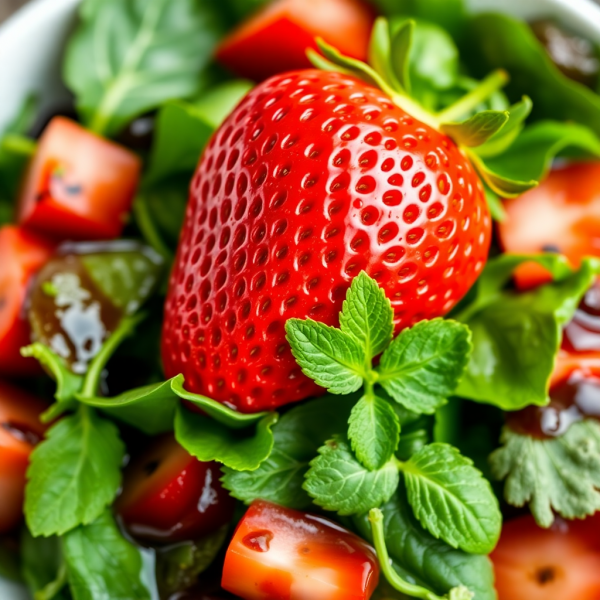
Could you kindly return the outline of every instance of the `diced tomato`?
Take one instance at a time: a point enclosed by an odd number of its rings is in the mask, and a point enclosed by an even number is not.
[[[346,55],[366,61],[369,40],[375,15],[362,0],[277,0],[243,24],[222,42],[217,51],[217,59],[237,75],[260,81],[278,73],[311,67],[305,53],[308,48],[316,48],[315,38],[320,37]]]
[[[568,522],[558,519],[550,529],[543,529],[537,526],[533,518],[529,515],[505,523],[499,543],[491,555],[494,566],[499,600],[598,600],[600,596],[600,515],[597,514],[585,520]]]
[[[221,587],[246,600],[368,600],[379,582],[379,567],[374,550],[365,541],[334,523],[321,517],[296,511],[262,501],[255,501],[239,523],[226,555]]]
[[[16,376],[39,373],[38,362],[30,358],[25,359],[20,354],[20,348],[31,343],[30,328],[24,307],[29,281],[34,274],[51,256],[54,245],[44,238],[13,226],[0,227],[0,373],[9,376]]]
[[[600,256],[600,161],[573,164],[553,170],[539,186],[516,198],[505,201],[507,219],[500,224],[498,229],[501,244],[505,252],[518,253],[558,252],[566,256],[575,268],[579,266],[581,259],[587,255]],[[515,281],[519,288],[526,289],[552,280],[550,274],[538,264],[528,263],[518,268],[515,274]]]
[[[62,117],[56,117],[50,123],[41,137],[37,151],[27,172],[18,207],[18,222],[23,226],[43,233],[58,239],[83,240],[110,239],[118,237],[121,233],[135,193],[141,168],[141,161],[134,153],[112,142],[95,135],[74,122]]]
[[[125,470],[123,491],[116,504],[116,508],[129,532],[137,539],[169,543],[185,540],[194,540],[217,530],[231,520],[236,502],[222,487],[220,481],[221,473],[218,463],[201,463],[180,446],[172,436],[168,435],[158,439]]]
[[[23,512],[23,498],[30,453],[37,442],[43,438],[45,427],[39,420],[39,416],[46,406],[42,401],[0,380],[0,534],[3,534],[17,526],[21,520]]]

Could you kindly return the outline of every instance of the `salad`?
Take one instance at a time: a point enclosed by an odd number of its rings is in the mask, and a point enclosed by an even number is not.
[[[600,591],[600,53],[592,43],[550,19],[528,23],[497,13],[472,14],[457,0],[82,0],[76,26],[65,42],[63,77],[73,103],[47,108],[42,98],[29,98],[0,140],[0,576],[25,583],[35,600],[496,600],[599,600]]]

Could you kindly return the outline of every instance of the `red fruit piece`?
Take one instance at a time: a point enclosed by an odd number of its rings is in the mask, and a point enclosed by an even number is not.
[[[192,182],[190,200],[167,299],[163,335],[163,360],[168,377],[183,373],[188,389],[228,403],[246,413],[267,409],[318,394],[320,389],[302,374],[285,339],[284,324],[291,317],[314,319],[335,326],[350,281],[364,269],[384,290],[394,309],[396,330],[446,313],[463,297],[483,268],[489,247],[491,223],[481,185],[468,159],[449,138],[410,117],[377,89],[338,73],[308,70],[275,77],[256,87],[230,116],[210,142]]]
[[[263,501],[255,501],[239,523],[226,555],[222,581],[223,588],[246,600],[297,600],[308,598],[315,600],[368,600],[377,586],[379,577],[379,567],[374,550],[365,541],[334,523],[319,516],[303,513]]]
[[[551,529],[541,529],[530,515],[510,521],[504,524],[500,541],[491,555],[494,566],[499,600],[598,600],[600,595],[600,513],[581,521],[566,522],[558,517]]]
[[[217,530],[232,519],[235,502],[220,484],[221,471],[217,463],[202,463],[187,453],[172,436],[164,436],[153,443],[149,449],[131,463],[125,472],[123,490],[116,503],[116,509],[128,531],[139,540],[167,543],[198,539]]]
[[[58,239],[81,240],[113,239],[119,236],[124,226],[135,192],[142,163],[134,153],[110,141],[93,134],[74,122],[62,117],[55,117],[44,131],[26,177],[18,208],[18,221],[22,225]]]
[[[40,422],[39,417],[46,407],[44,403],[36,398],[0,380],[0,534],[4,534],[18,525],[22,518],[23,512],[23,499],[26,480],[25,476],[29,461],[30,454],[37,442],[43,438],[46,427]]]
[[[223,41],[217,50],[217,59],[238,75],[260,81],[275,74],[311,66],[306,54],[308,48],[317,49],[315,38],[320,37],[337,48],[344,54],[360,60],[366,60],[374,13],[363,0],[278,0],[246,21]]]
[[[504,201],[507,217],[498,227],[500,241],[505,251],[512,253],[528,253],[555,252],[565,255],[576,269],[585,256],[600,256],[598,233],[600,229],[600,161],[573,164],[553,170],[539,186],[518,197]],[[515,280],[518,288],[525,289],[551,281],[553,277],[542,267],[534,263],[526,263],[515,271]]]
[[[21,357],[20,348],[31,343],[31,332],[24,305],[31,276],[50,258],[54,246],[43,238],[13,226],[0,227],[0,372],[8,377],[40,373],[39,365],[35,359]]]

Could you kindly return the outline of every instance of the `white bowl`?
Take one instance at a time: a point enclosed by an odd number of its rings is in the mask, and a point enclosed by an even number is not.
[[[80,0],[34,0],[0,27],[0,133],[18,112],[23,101],[32,94],[36,94],[44,106],[59,103],[67,95],[60,78],[60,63],[65,40],[76,19],[75,11]],[[472,11],[498,10],[528,19],[535,17],[552,17],[600,45],[600,7],[591,0],[466,0]],[[28,596],[21,587],[0,580],[0,600],[27,600]]]

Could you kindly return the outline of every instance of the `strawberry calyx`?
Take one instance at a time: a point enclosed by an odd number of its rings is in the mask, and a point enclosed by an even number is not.
[[[429,111],[411,96],[411,85],[409,69],[409,60],[416,22],[412,19],[391,23],[381,16],[374,25],[369,48],[369,64],[343,55],[321,39],[316,40],[321,54],[309,49],[307,54],[313,65],[320,69],[341,72],[358,78],[380,89],[398,106],[416,119],[451,138],[468,156],[489,190],[503,197],[514,197],[538,185],[538,180],[521,181],[505,173],[498,174],[488,167],[487,161],[507,152],[524,127],[524,123],[532,108],[531,100],[526,97],[506,110],[477,110],[482,104],[505,86],[510,79],[505,70],[494,71],[461,98],[436,113]]]

